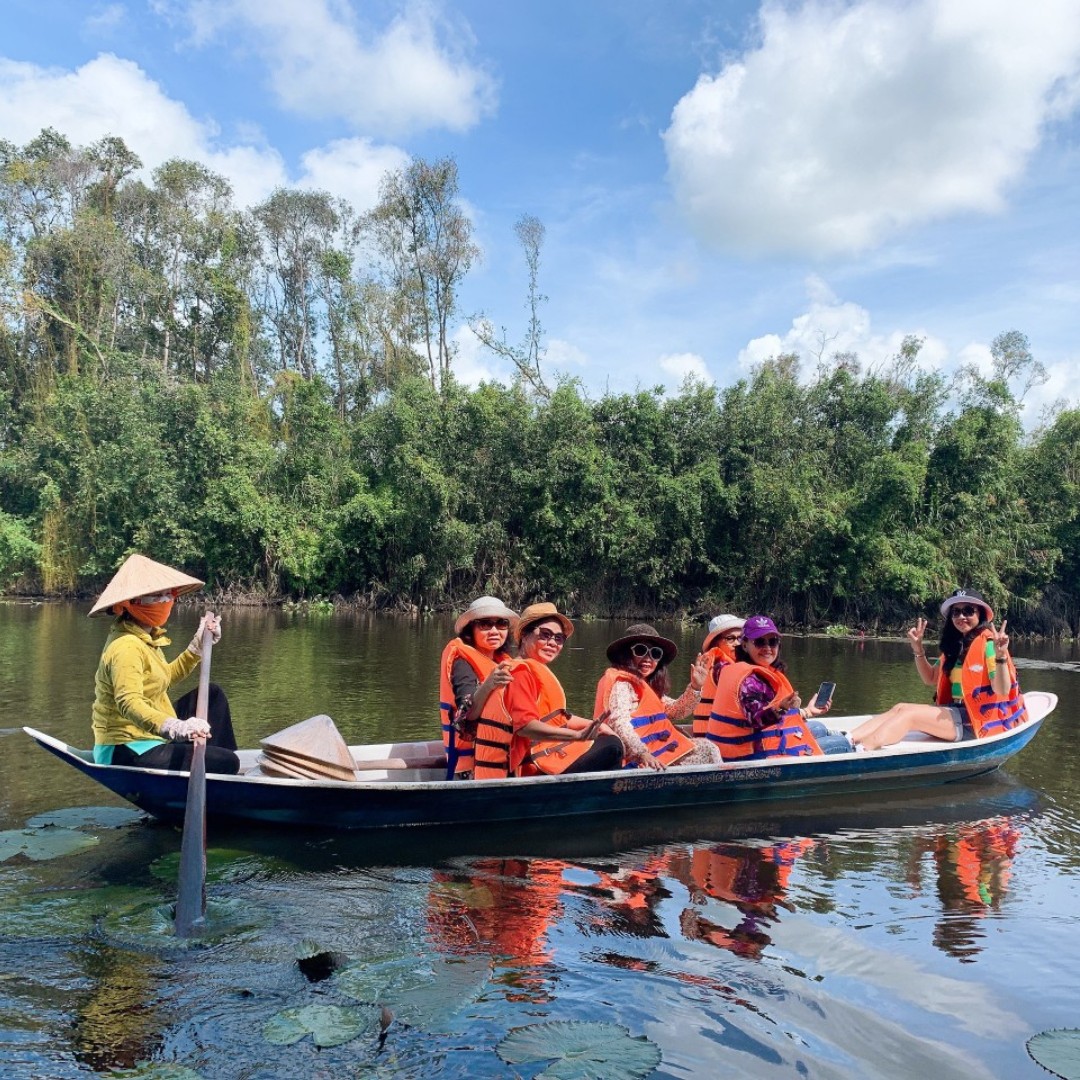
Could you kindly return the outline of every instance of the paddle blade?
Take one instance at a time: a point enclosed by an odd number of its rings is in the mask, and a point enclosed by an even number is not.
[[[194,743],[184,820],[178,882],[178,894],[175,912],[175,932],[178,937],[191,937],[205,921],[206,901],[205,890],[206,868],[205,787],[205,740],[197,739]]]

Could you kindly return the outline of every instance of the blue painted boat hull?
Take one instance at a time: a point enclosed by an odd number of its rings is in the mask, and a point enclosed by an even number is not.
[[[662,772],[635,770],[565,776],[482,781],[445,781],[433,770],[408,770],[408,779],[383,778],[352,782],[207,775],[206,810],[208,823],[243,822],[327,829],[389,829],[417,826],[508,822],[608,814],[652,812],[690,807],[797,799],[948,784],[992,772],[1031,741],[1056,703],[1054,695],[1042,694],[1028,724],[988,739],[951,744],[933,740],[901,745],[876,752],[707,766],[675,767]],[[183,821],[188,773],[96,765],[87,753],[27,727],[26,732],[44,748],[122,798],[160,820]]]

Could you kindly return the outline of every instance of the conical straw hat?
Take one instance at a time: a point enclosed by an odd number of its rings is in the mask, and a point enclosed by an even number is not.
[[[329,715],[319,714],[259,741],[267,754],[273,758],[303,759],[311,767],[323,766],[327,774],[347,771],[351,779],[356,766],[349,749]]]
[[[306,776],[321,777],[343,780],[355,779],[354,768],[314,759],[271,747],[266,747],[260,757],[260,763],[267,761]]]
[[[281,757],[264,753],[259,755],[257,763],[261,771],[267,775],[286,778],[313,779],[330,779],[340,781],[356,781],[356,772],[339,771],[317,763],[302,764],[301,759]]]
[[[89,614],[90,616],[109,611],[113,605],[136,597],[174,590],[178,595],[194,591],[202,587],[206,583],[139,554],[132,554],[124,562],[108,584]]]

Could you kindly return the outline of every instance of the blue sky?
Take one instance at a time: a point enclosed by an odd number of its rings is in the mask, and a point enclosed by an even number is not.
[[[732,0],[466,0],[408,3],[391,0],[8,0],[0,54],[0,136],[21,145],[49,124],[80,144],[120,134],[150,168],[171,157],[197,158],[228,178],[240,203],[256,203],[281,184],[325,188],[366,210],[376,199],[379,176],[415,157],[453,156],[483,258],[461,290],[462,315],[484,314],[517,342],[525,329],[526,268],[512,226],[525,213],[546,225],[540,272],[548,374],[573,374],[593,393],[678,385],[687,373],[727,386],[768,355],[797,350],[811,372],[817,355],[852,349],[869,365],[884,363],[907,333],[925,337],[924,362],[950,373],[963,363],[986,364],[992,338],[1011,328],[1025,332],[1051,380],[1028,396],[1028,426],[1056,399],[1080,405],[1076,314],[1080,290],[1080,139],[1080,5],[1073,0],[867,0],[755,4]],[[457,370],[466,380],[509,375],[499,360],[480,348],[462,319]]]

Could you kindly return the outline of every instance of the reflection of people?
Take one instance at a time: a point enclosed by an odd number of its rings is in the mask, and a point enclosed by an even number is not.
[[[611,665],[600,679],[596,690],[594,716],[606,715],[607,722],[622,741],[626,763],[657,770],[671,764],[720,763],[720,753],[705,739],[692,739],[675,726],[675,722],[690,716],[699,698],[707,673],[704,657],[700,657],[691,667],[690,681],[679,699],[669,697],[669,665],[678,652],[675,642],[663,637],[650,625],[642,623],[629,626],[624,635],[609,644],[607,654]]]
[[[934,931],[934,942],[942,951],[963,961],[971,961],[981,951],[977,942],[981,934],[977,921],[999,910],[1008,886],[1012,861],[1015,857],[1020,833],[1008,818],[996,818],[961,826],[954,838],[943,832],[922,844],[916,855],[931,851],[936,872],[936,887],[943,911]]]
[[[507,999],[542,1003],[551,999],[544,987],[543,969],[553,961],[547,933],[562,915],[562,893],[566,886],[563,875],[566,864],[555,859],[473,859],[464,870],[436,872],[430,895],[427,925],[432,944],[443,953],[462,956],[491,956],[502,971],[493,981],[508,986]]]
[[[831,734],[821,722],[812,727],[808,721],[830,710],[831,702],[820,708],[813,705],[800,709],[801,700],[786,677],[784,663],[779,659],[780,635],[773,621],[763,614],[748,618],[743,629],[743,640],[735,649],[735,663],[724,666],[720,673],[713,711],[708,720],[706,736],[718,745],[725,761],[847,752],[854,748],[845,735]]]
[[[177,596],[200,588],[203,582],[140,555],[131,555],[118,570],[89,614],[109,612],[116,616],[100,660],[96,676],[92,720],[96,763],[182,771],[190,768],[193,738],[207,738],[206,771],[236,775],[239,765],[227,698],[221,688],[211,683],[207,719],[195,718],[197,690],[189,692],[172,705],[167,694],[171,686],[192,673],[200,662],[203,630],[209,630],[215,642],[220,639],[220,621],[209,613],[200,620],[198,631],[186,649],[171,662],[166,661],[163,648],[171,643],[164,630]]]
[[[550,603],[536,603],[524,609],[514,633],[521,658],[511,663],[511,683],[488,699],[477,726],[474,777],[478,779],[545,773],[572,773],[619,768],[622,758],[622,743],[609,729],[604,727],[591,739],[592,722],[567,711],[564,689],[549,668],[574,630],[572,622]]]
[[[684,855],[673,856],[669,862],[669,874],[686,885],[696,906],[710,898],[720,900],[734,906],[743,918],[732,928],[704,916],[697,906],[685,909],[680,917],[680,926],[685,937],[707,942],[744,957],[758,957],[771,940],[766,930],[779,919],[779,908],[788,906],[785,897],[792,866],[815,842],[808,838],[800,838],[760,848],[738,844],[722,844],[693,850],[688,861]]]
[[[440,707],[443,744],[447,751],[448,776],[467,780],[472,774],[474,762],[473,732],[484,706],[493,691],[510,682],[509,655],[505,650],[508,635],[518,621],[518,615],[495,597],[483,596],[474,601],[455,623],[455,636],[444,649],[440,665]]]
[[[940,640],[940,656],[935,662],[928,659],[922,642],[927,620],[921,618],[908,632],[918,672],[926,686],[936,687],[935,704],[900,703],[861,724],[851,732],[852,741],[870,751],[899,741],[911,731],[920,731],[946,741],[997,734],[1024,722],[1026,713],[1010,654],[1005,620],[999,632],[993,627],[994,613],[983,597],[972,589],[960,589],[942,602],[941,611],[946,620]]]
[[[707,737],[708,720],[713,708],[718,678],[724,665],[735,662],[734,649],[741,642],[745,620],[730,614],[721,614],[711,620],[701,648],[707,671],[706,679],[702,689],[700,698],[694,709],[693,734],[697,737]]]

